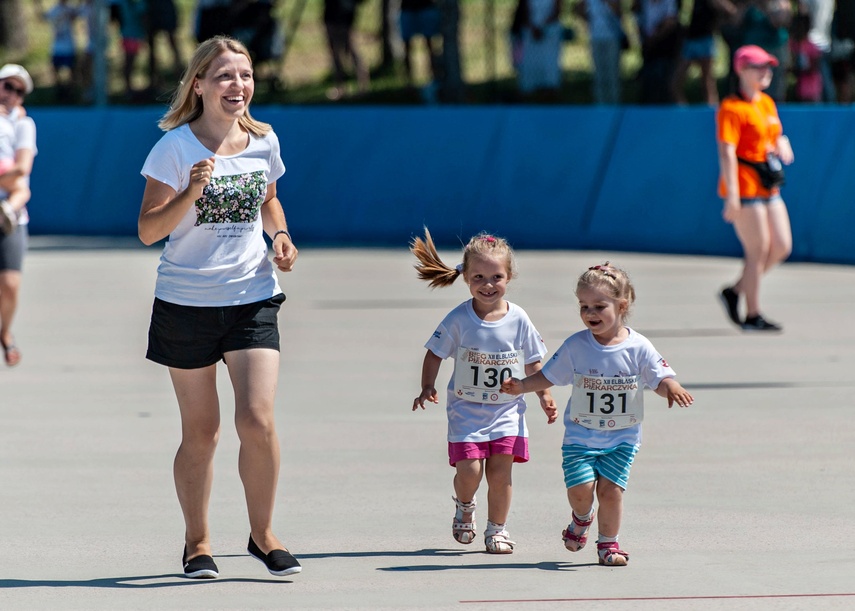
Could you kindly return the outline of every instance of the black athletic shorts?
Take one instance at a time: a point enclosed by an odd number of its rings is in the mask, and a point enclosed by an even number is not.
[[[216,364],[226,352],[255,348],[266,348],[279,350],[278,313],[281,305],[285,300],[285,294],[281,294],[259,302],[235,306],[203,307],[177,305],[154,298],[146,358],[160,364],[181,369],[196,369]]]

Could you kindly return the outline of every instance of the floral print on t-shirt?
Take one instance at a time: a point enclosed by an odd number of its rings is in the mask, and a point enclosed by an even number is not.
[[[252,223],[257,219],[267,191],[267,186],[264,172],[260,170],[253,172],[212,178],[210,183],[204,188],[202,197],[195,202],[197,214],[196,226],[208,223],[224,224],[237,223]]]

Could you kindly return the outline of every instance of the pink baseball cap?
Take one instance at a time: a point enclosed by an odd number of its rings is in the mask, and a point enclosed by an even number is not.
[[[778,66],[779,62],[777,58],[760,47],[756,45],[746,45],[737,49],[734,55],[734,66],[737,71],[741,71],[745,67],[750,65],[759,66],[769,65],[774,66]]]

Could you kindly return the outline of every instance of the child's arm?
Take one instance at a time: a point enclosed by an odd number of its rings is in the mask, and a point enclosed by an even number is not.
[[[687,391],[673,378],[669,377],[662,380],[659,385],[655,390],[656,394],[660,395],[668,400],[668,407],[671,408],[675,402],[681,407],[687,407],[692,404],[694,400],[691,394]]]
[[[548,424],[554,423],[557,419],[557,408],[553,397],[548,389],[535,391],[540,400],[541,407],[546,415],[548,420]],[[525,364],[525,374],[529,377],[540,372],[542,365],[541,361]]]
[[[23,177],[30,175],[33,167],[34,155],[31,149],[19,149],[15,154],[15,165],[6,172],[0,175],[0,187],[7,191],[11,191],[20,187],[19,180]]]
[[[438,374],[442,359],[429,350],[427,350],[423,363],[421,382],[422,389],[420,395],[414,400],[412,410],[415,411],[418,407],[425,408],[424,404],[427,400],[433,403],[439,403],[437,392],[434,385]]]
[[[517,395],[529,392],[537,392],[550,388],[554,385],[545,377],[540,370],[522,380],[515,378],[508,378],[502,383],[501,392],[508,394],[512,394]]]

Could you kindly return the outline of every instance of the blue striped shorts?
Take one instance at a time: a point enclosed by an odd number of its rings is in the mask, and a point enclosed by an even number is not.
[[[640,446],[624,443],[615,447],[604,449],[591,448],[582,445],[572,444],[562,446],[562,463],[566,488],[569,488],[594,481],[601,476],[613,482],[625,490],[631,467]]]

